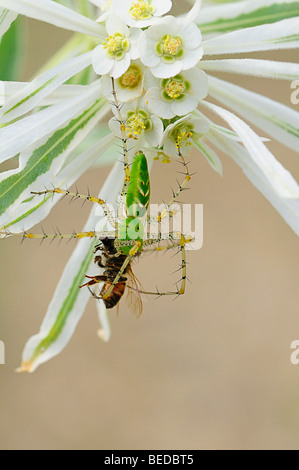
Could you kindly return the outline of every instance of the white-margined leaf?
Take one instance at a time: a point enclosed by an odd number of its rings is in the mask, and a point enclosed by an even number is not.
[[[294,63],[256,59],[218,59],[214,60],[200,61],[198,65],[201,69],[207,72],[224,72],[255,76],[266,78],[272,78],[286,80],[292,80],[299,79],[299,64]]]
[[[195,141],[195,139],[193,142],[197,149],[202,153],[209,164],[212,168],[222,176],[223,174],[223,170],[222,163],[219,157],[216,153],[207,143],[202,140]]]
[[[278,102],[264,96],[217,78],[213,77],[209,77],[209,94],[223,104],[233,110],[278,141],[298,152],[299,150],[299,113],[296,111]]]
[[[6,32],[9,28],[10,26],[17,17],[17,13],[16,13],[5,8],[0,8],[0,41],[1,39],[1,38]]]
[[[208,6],[201,10],[196,21],[203,34],[226,32],[275,22],[292,17],[299,16],[299,2],[292,0],[246,0],[230,3],[226,2],[225,4]]]
[[[0,7],[4,7],[16,13],[20,14],[42,21],[46,22],[58,27],[77,32],[101,38],[105,38],[105,28],[101,25],[82,15],[66,7],[51,0],[0,0]]]
[[[245,175],[272,205],[299,237],[299,200],[295,200],[287,198],[283,198],[279,196],[263,173],[244,147],[237,143],[225,138],[223,135],[214,130],[208,135],[208,137],[212,144],[213,144],[233,159],[242,169]]]
[[[299,16],[296,17],[280,21],[275,23],[257,26],[243,29],[220,35],[211,39],[205,40],[202,44],[204,51],[204,56],[211,55],[229,54],[260,51],[299,48]]]
[[[263,173],[268,182],[280,197],[288,198],[299,199],[299,185],[293,177],[275,158],[251,128],[242,120],[230,112],[216,105],[203,101],[202,106],[214,112],[227,122],[240,137],[243,143],[251,157]]]
[[[109,110],[109,106],[100,98],[75,118],[49,136],[47,136],[34,147],[21,153],[19,169],[6,171],[1,175],[0,188],[0,224],[3,230],[12,230],[12,225],[15,232],[28,228],[41,220],[47,213],[48,208],[42,208],[47,202],[47,198],[38,200],[31,195],[31,191],[42,191],[45,184],[48,188],[51,183],[63,183],[67,178],[67,170],[63,167],[63,177],[57,177],[68,155],[82,141],[95,125]],[[69,180],[65,183],[70,185],[79,174],[74,169],[76,163],[69,167]],[[82,172],[84,168],[84,163],[88,165],[89,154],[82,161]],[[81,162],[77,161],[79,167]],[[91,156],[91,164],[93,160]]]
[[[3,162],[14,156],[28,147],[32,145],[37,141],[61,126],[97,100],[100,94],[99,82],[95,82],[91,85],[86,87],[84,91],[77,97],[66,100],[22,119],[1,129],[0,130],[0,162]]]
[[[79,96],[86,89],[84,85],[77,85],[68,84],[64,85],[61,85],[47,96],[45,96],[39,104],[41,106],[48,106],[59,103],[61,101],[69,98]],[[0,106],[3,106],[6,101],[11,98],[15,94],[20,92],[31,82],[18,82],[0,81]]]
[[[87,303],[90,298],[90,294],[87,288],[80,289],[77,287],[84,282],[84,276],[98,274],[98,270],[92,262],[93,258],[93,252],[95,241],[87,239],[81,239],[78,243],[63,273],[50,304],[46,315],[42,323],[39,333],[29,339],[24,349],[22,359],[21,371],[33,372],[38,366],[60,353],[62,349],[66,346],[72,336],[77,324],[84,312]],[[109,203],[114,204],[122,187],[124,176],[122,162],[116,162],[99,195]],[[83,230],[86,231],[94,230],[98,219],[96,212],[97,207],[93,207],[90,216]]]
[[[27,84],[20,90],[8,99],[0,111],[0,125],[11,121],[29,112],[37,106],[41,105],[44,99],[70,78],[80,72],[91,64],[91,51],[78,57],[73,58],[62,63],[37,77],[31,82]]]

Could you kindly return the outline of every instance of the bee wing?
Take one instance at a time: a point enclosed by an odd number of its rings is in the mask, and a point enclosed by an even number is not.
[[[131,312],[138,318],[142,313],[143,308],[142,301],[141,292],[140,294],[141,289],[141,285],[136,277],[133,272],[131,266],[127,270],[126,275],[128,279],[127,288],[127,295],[126,302]]]

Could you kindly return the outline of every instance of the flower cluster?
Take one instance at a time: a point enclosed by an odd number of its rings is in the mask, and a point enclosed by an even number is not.
[[[122,109],[123,118],[127,123],[128,137],[136,141],[134,148],[144,145],[159,149],[162,143],[168,149],[179,145],[185,152],[191,139],[208,131],[209,127],[206,120],[197,117],[196,123],[202,132],[193,133],[193,122],[189,115],[197,108],[198,104],[208,93],[208,79],[204,71],[198,69],[197,65],[204,53],[201,45],[202,37],[199,27],[194,23],[199,11],[199,1],[194,6],[186,17],[178,18],[170,15],[161,16],[169,11],[172,5],[170,0],[141,0],[137,1],[123,0],[115,0],[105,5],[107,11],[97,20],[104,23],[108,35],[92,52],[92,62],[95,73],[102,76],[101,87],[103,94],[111,101],[111,78],[115,79],[115,85],[118,98],[121,102],[126,104]],[[117,115],[110,123],[110,129],[118,137],[120,133]],[[176,127],[176,132],[171,132],[162,120],[169,120],[169,126],[173,127],[172,120],[177,120],[179,116],[181,124]],[[183,129],[182,120],[186,120],[189,131],[181,133],[179,129]],[[177,156],[177,151],[170,154]]]

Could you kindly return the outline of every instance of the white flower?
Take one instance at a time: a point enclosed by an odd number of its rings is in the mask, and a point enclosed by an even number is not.
[[[165,78],[173,76],[184,70],[194,67],[202,57],[204,51],[200,46],[202,37],[199,29],[197,25],[185,19],[178,19],[172,16],[168,16],[142,33],[139,43],[139,52],[141,61],[150,68],[154,76],[161,78]]]
[[[152,83],[145,96],[145,100],[149,108],[155,111],[158,116],[169,120],[175,116],[182,116],[195,110],[200,100],[206,97],[208,93],[208,80],[206,74],[202,71],[195,68],[181,73],[173,77],[162,79],[158,79],[147,74],[147,83]]]
[[[115,88],[117,96],[119,101],[123,103],[129,101],[136,99],[142,95],[144,91],[144,83],[145,69],[140,61],[132,61],[129,67],[124,74],[115,80]],[[101,90],[104,96],[110,101],[112,100],[112,91],[111,78],[105,74],[101,79]]]
[[[121,110],[122,116],[126,123],[126,131],[128,138],[136,140],[136,146],[140,147],[145,143],[152,147],[157,147],[161,144],[163,133],[163,124],[160,118],[149,110],[146,105],[143,98],[124,104]],[[109,121],[109,126],[111,130],[117,137],[121,137],[119,121],[116,116]]]
[[[172,8],[172,4],[171,0],[114,0],[112,9],[113,8],[121,18],[125,21],[128,26],[142,28],[147,27],[153,24],[158,21],[160,16],[164,15],[166,13]]]
[[[197,141],[205,134],[209,131],[209,125],[207,120],[197,117],[192,114],[188,114],[167,127],[164,132],[162,143],[164,153],[171,157],[176,157],[178,154],[178,146],[183,156],[186,155],[192,146],[192,142]]]
[[[112,78],[117,78],[124,74],[130,65],[131,59],[136,59],[138,56],[138,52],[136,46],[137,37],[139,36],[139,31],[135,29],[130,29],[115,15],[109,15],[106,21],[106,29],[109,36],[107,37],[105,41],[94,49],[92,55],[92,64],[95,72],[99,75],[109,74]]]

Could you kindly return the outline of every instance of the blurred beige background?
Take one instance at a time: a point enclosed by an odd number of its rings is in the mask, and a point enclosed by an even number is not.
[[[152,297],[146,300],[142,317],[136,321],[122,303],[118,318],[115,311],[111,311],[112,337],[110,343],[104,344],[96,336],[98,325],[95,306],[92,298],[71,342],[63,353],[38,369],[33,375],[18,375],[13,371],[19,364],[23,347],[28,338],[38,330],[64,266],[74,247],[72,243],[56,246],[30,241],[20,244],[18,239],[11,238],[1,241],[1,304],[0,337],[6,344],[6,366],[0,366],[0,449],[274,449],[299,448],[299,367],[290,363],[290,343],[299,337],[298,286],[299,262],[297,237],[270,205],[245,178],[239,168],[227,157],[223,157],[224,177],[216,175],[198,153],[190,157],[193,176],[190,191],[184,193],[184,202],[204,203],[204,247],[199,251],[188,254],[188,276],[191,280],[185,296],[175,301],[165,298],[155,301]],[[29,24],[29,53],[24,78],[28,79],[44,61],[40,51],[49,56],[69,35],[32,20]],[[177,260],[168,256],[154,255],[141,258],[134,270],[146,289],[152,289],[157,284],[163,289],[177,280],[177,275],[168,275],[177,268]],[[82,208],[79,202],[70,204],[64,199],[42,225],[50,232],[54,225],[65,231],[75,228],[80,229],[88,213],[87,204]],[[152,202],[158,203],[169,198],[171,185],[175,180],[177,167],[156,164],[152,173]],[[265,94],[291,106],[289,83],[231,77],[236,82]],[[106,168],[87,172],[77,185],[83,193],[87,185],[96,194],[110,171]],[[271,151],[298,177],[299,165],[298,156],[282,146],[270,143]],[[267,56],[295,62],[298,58],[297,52]]]

